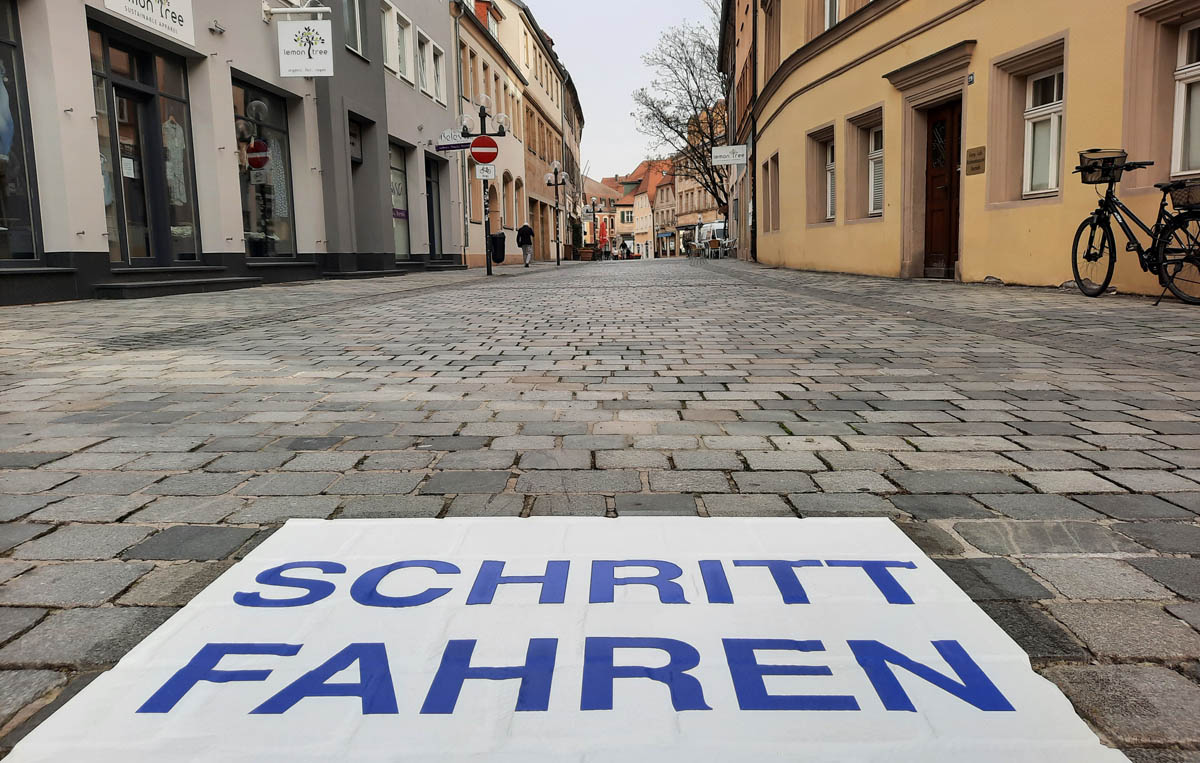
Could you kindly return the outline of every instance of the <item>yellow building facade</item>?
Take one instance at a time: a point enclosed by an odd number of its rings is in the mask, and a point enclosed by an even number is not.
[[[1056,285],[1072,280],[1070,249],[1077,226],[1096,207],[1097,186],[1084,186],[1073,172],[1080,151],[1091,147],[1126,148],[1130,160],[1155,160],[1154,168],[1126,174],[1117,191],[1137,214],[1152,223],[1161,194],[1152,184],[1200,172],[1200,107],[1191,125],[1191,93],[1200,103],[1200,52],[1200,0],[760,0],[756,15],[754,119],[758,130],[752,153],[758,261],[770,265],[896,277],[942,277],[977,283],[993,276],[1011,284]],[[1119,250],[1114,286],[1123,292],[1158,293],[1157,279],[1140,271],[1137,256]]]

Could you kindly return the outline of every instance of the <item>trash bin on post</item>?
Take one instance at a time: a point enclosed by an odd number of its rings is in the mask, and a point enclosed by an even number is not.
[[[506,237],[503,232],[491,233],[490,240],[490,245],[492,262],[496,264],[502,264],[506,258],[505,241]]]

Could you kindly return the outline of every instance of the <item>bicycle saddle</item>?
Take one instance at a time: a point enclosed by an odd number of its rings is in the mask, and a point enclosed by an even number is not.
[[[1177,180],[1163,183],[1156,183],[1154,187],[1164,191],[1169,191],[1184,187],[1187,185],[1188,181],[1184,180]]]

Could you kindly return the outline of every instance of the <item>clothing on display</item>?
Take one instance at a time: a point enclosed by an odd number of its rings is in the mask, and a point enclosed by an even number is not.
[[[186,130],[170,115],[162,125],[166,178],[170,203],[173,206],[183,206],[189,204],[188,180],[186,168],[187,148]]]
[[[290,217],[288,190],[288,179],[284,148],[278,138],[270,136],[268,140],[269,158],[269,167],[271,174],[271,182],[273,193],[274,213],[276,217]]]

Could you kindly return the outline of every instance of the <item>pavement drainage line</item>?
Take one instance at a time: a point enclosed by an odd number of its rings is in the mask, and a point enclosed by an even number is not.
[[[997,322],[983,321],[954,311],[905,304],[874,297],[867,303],[845,292],[804,285],[791,284],[784,280],[753,273],[740,273],[734,268],[703,262],[703,266],[742,281],[792,293],[888,314],[917,319],[946,327],[1042,347],[1046,350],[1071,353],[1082,357],[1124,363],[1128,361],[1130,352],[1136,352],[1143,360],[1152,361],[1157,367],[1168,367],[1185,376],[1195,376],[1198,366],[1192,353],[1167,353],[1160,350],[1125,343],[1120,340],[1109,340],[1123,346],[1120,350],[1106,348],[1088,352],[1080,351],[1074,344],[1060,340],[1044,332],[1005,326]],[[1192,362],[1184,361],[1180,354]]]
[[[49,353],[43,357],[60,359],[114,350],[131,350],[152,349],[165,343],[177,344],[183,341],[210,338],[259,327],[265,320],[275,324],[296,322],[308,318],[324,316],[352,307],[368,307],[399,300],[409,296],[418,296],[490,282],[486,276],[450,283],[429,285],[325,303],[317,303],[308,307],[292,308],[273,313],[263,313],[231,323],[203,324],[196,328],[178,329],[106,339],[85,348],[76,347]],[[505,274],[511,277],[525,277],[540,272]]]

